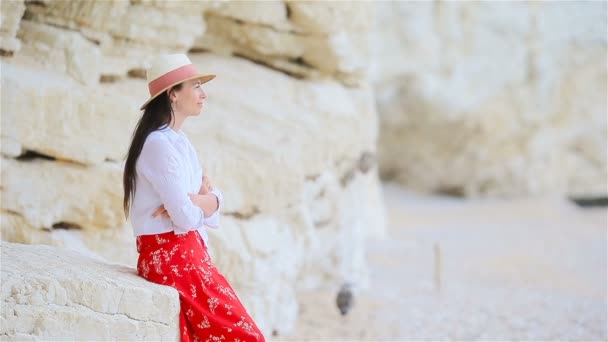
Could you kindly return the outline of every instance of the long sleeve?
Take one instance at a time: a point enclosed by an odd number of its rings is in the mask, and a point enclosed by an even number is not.
[[[204,213],[202,209],[194,205],[190,199],[181,177],[179,164],[175,154],[177,151],[172,148],[166,140],[156,138],[148,137],[145,143],[138,161],[140,163],[140,170],[143,175],[150,183],[159,196],[175,227],[174,229],[176,233],[185,233],[191,230],[197,229],[203,226],[205,222]]]
[[[207,226],[211,228],[219,228],[219,222],[220,212],[222,205],[223,200],[223,196],[220,190],[218,189],[214,189],[209,192],[209,193],[214,194],[218,199],[218,209],[209,217],[205,219],[205,226]]]

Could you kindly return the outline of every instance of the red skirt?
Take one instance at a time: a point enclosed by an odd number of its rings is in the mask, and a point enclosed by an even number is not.
[[[181,309],[180,320],[181,341],[223,341],[227,342],[238,341],[265,341],[264,337],[240,301],[233,289],[213,264],[203,240],[197,231],[191,231],[187,234],[177,235],[172,232],[160,234],[139,236],[136,240],[139,257],[137,266],[138,274],[149,281],[159,284],[174,287],[179,293]]]

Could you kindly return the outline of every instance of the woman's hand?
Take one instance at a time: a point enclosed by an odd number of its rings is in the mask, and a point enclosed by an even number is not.
[[[211,183],[208,176],[203,176],[202,180],[202,184],[198,194],[203,195],[207,194],[212,188]]]
[[[152,215],[153,219],[154,218],[159,215],[161,215],[168,218],[169,216],[169,215],[167,211],[164,207],[164,205],[161,205]]]
[[[201,208],[205,214],[206,218],[211,216],[218,209],[219,205],[219,201],[217,197],[213,194],[203,194],[205,195],[197,194],[188,194],[193,204]]]
[[[218,209],[219,205],[219,201],[217,197],[213,194],[208,193],[212,188],[208,177],[203,177],[203,183],[200,190],[198,194],[188,194],[193,204],[201,208],[205,212],[205,217],[209,217]],[[153,219],[159,215],[169,218],[169,215],[163,204],[152,214]]]

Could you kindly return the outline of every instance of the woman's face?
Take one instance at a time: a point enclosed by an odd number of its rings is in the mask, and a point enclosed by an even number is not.
[[[200,81],[195,79],[184,82],[181,89],[172,92],[172,101],[175,103],[174,110],[187,116],[194,115],[199,115],[203,107],[203,103],[207,96],[203,89]]]

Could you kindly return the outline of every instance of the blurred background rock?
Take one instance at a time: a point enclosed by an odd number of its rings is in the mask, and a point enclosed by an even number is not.
[[[211,232],[212,255],[266,335],[287,336],[295,331],[304,299],[297,294],[315,290],[331,292],[347,280],[363,291],[375,288],[368,258],[370,242],[397,236],[390,230],[411,218],[404,209],[386,212],[404,197],[398,190],[383,196],[383,181],[409,191],[474,199],[508,199],[539,196],[590,198],[607,197],[607,138],[606,2],[440,2],[169,1],[149,0],[83,1],[7,1],[1,1],[0,44],[1,55],[2,241],[32,244],[45,244],[75,250],[102,261],[134,267],[137,256],[131,229],[122,212],[122,167],[141,103],[147,98],[145,71],[151,59],[163,53],[187,53],[201,71],[219,75],[207,85],[208,105],[201,116],[188,121],[184,128],[215,184],[224,190],[226,201],[221,229]],[[3,335],[50,336],[50,329],[18,328],[13,311],[3,316]],[[4,305],[14,311],[16,288],[3,289]],[[600,287],[606,282],[605,270],[597,279]],[[152,311],[162,309],[152,303],[141,303]],[[2,262],[19,262],[17,254]],[[597,229],[597,239],[606,234]]]

